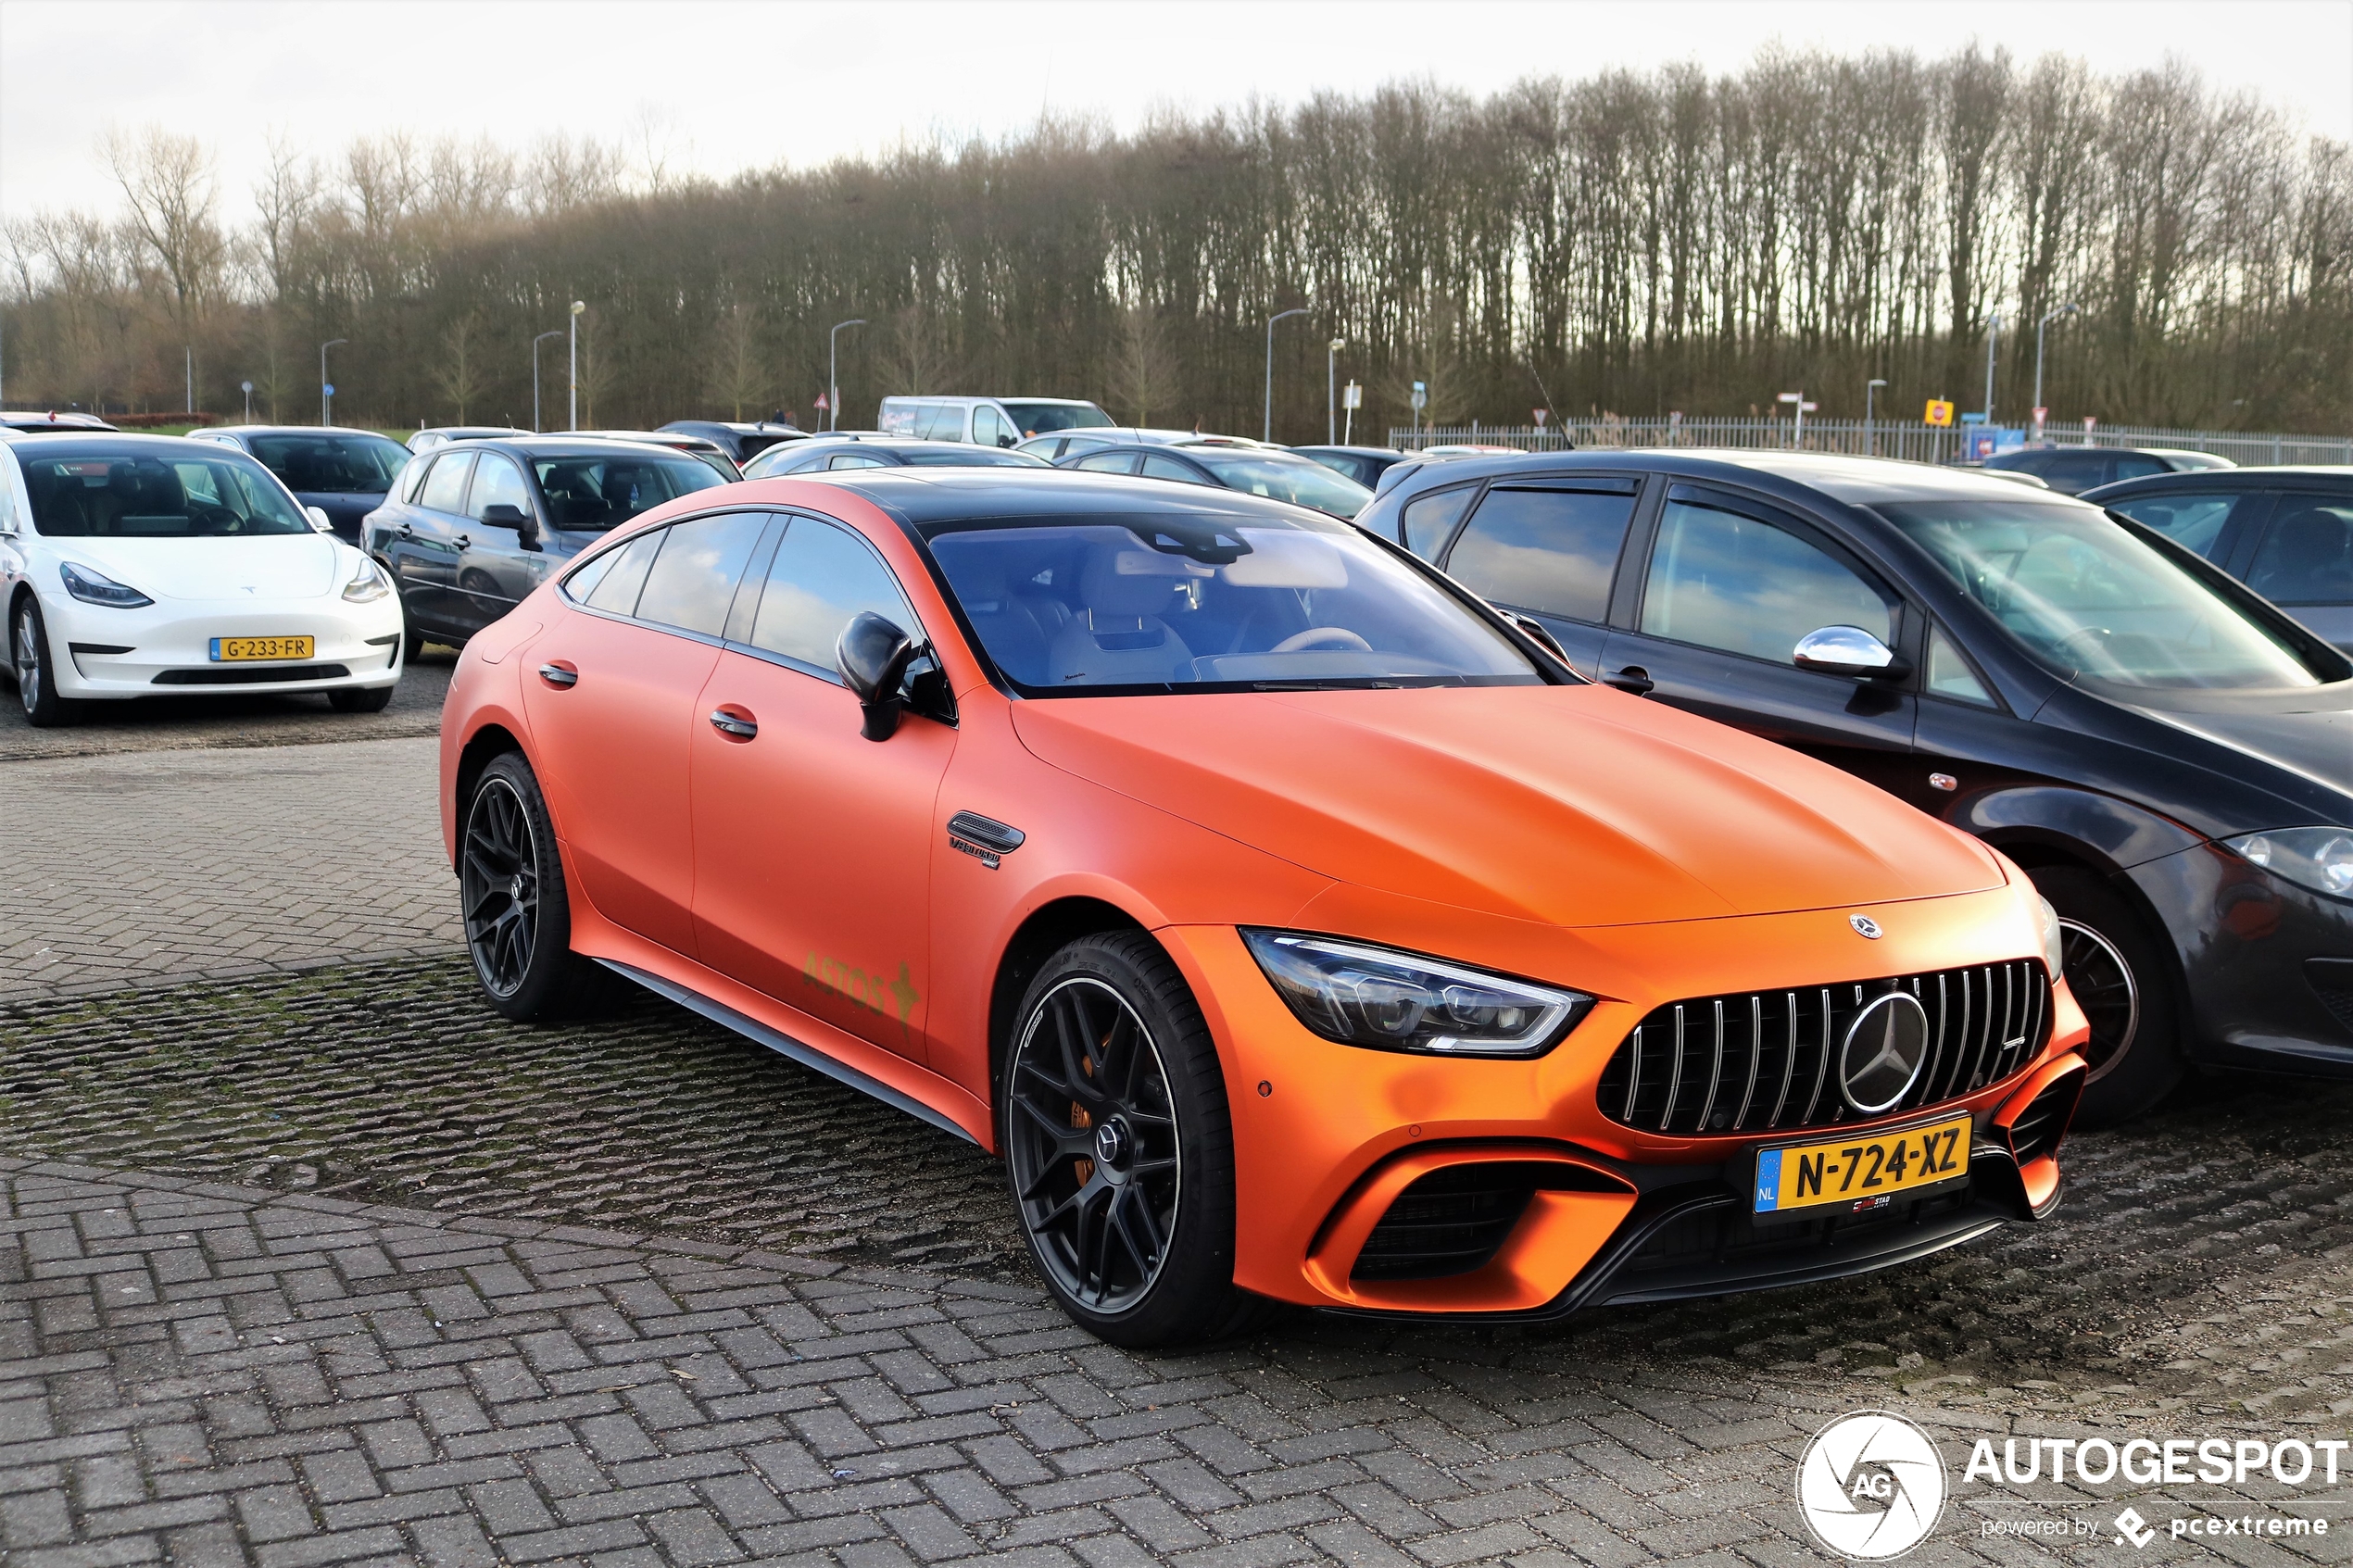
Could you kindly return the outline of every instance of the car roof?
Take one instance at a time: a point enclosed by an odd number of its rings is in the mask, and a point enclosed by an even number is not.
[[[19,429],[33,432],[55,430],[71,430],[105,433],[118,428],[95,415],[73,411],[44,410],[0,411],[0,428]]]
[[[62,427],[55,431],[26,432],[0,427],[0,443],[10,445],[47,445],[56,435],[145,449],[175,450],[195,449],[218,457],[223,452],[222,443],[204,442],[189,437],[121,431],[111,428],[79,428],[69,430]]]
[[[1013,394],[977,395],[906,394],[887,395],[884,401],[896,402],[914,401],[973,404],[986,402],[1039,404],[1043,405],[1075,407],[1097,407],[1092,400],[1028,395]]]
[[[1899,459],[1795,451],[1685,447],[1597,450],[1454,458],[1424,470],[1447,485],[1485,479],[1615,471],[1633,473],[1669,470],[1685,477],[1736,482],[1764,479],[1811,488],[1841,501],[1861,504],[1943,499],[2020,500],[2021,487],[2007,478]],[[2034,495],[2032,500],[2054,505],[2067,504],[2070,498],[2053,492]],[[1408,489],[1419,473],[1391,488]]]
[[[1153,513],[1214,516],[1258,515],[1294,522],[1303,516],[1329,521],[1327,514],[1227,489],[1174,484],[1164,481],[1024,466],[1014,468],[894,467],[787,476],[745,482],[752,486],[824,484],[851,491],[917,528],[950,521]]]
[[[776,421],[738,421],[686,419],[668,421],[659,429],[676,432],[689,432],[698,429],[722,429],[736,434],[769,433],[808,434],[790,423]]]
[[[1323,452],[1360,457],[1402,458],[1409,455],[1396,448],[1339,444],[1310,444],[1294,445],[1288,449],[1299,453]]]
[[[493,438],[470,440],[463,445],[468,451],[484,447],[508,450],[529,457],[598,456],[628,455],[645,458],[658,454],[694,460],[694,454],[654,443],[566,434],[543,436],[527,434],[515,438]]]
[[[2232,469],[2179,470],[2114,482],[2084,491],[2083,499],[2120,497],[2155,491],[2244,490],[2252,479],[2258,485],[2284,489],[2306,490],[2339,489],[2353,485],[2353,464],[2342,465],[2276,465],[2243,467]]]
[[[306,425],[276,425],[257,423],[249,424],[203,427],[202,434],[258,435],[261,434],[363,436],[392,440],[376,431],[362,428]]]

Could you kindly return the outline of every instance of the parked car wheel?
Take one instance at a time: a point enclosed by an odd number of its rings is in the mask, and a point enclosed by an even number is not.
[[[2060,916],[2064,975],[2092,1030],[2082,1052],[2090,1070],[2076,1123],[2088,1128],[2118,1124],[2146,1110],[2178,1084],[2185,1069],[2180,1046],[2180,1019],[2161,951],[2133,907],[2100,877],[2079,867],[2044,867],[2030,872],[2034,884]]]
[[[51,727],[69,723],[74,718],[76,705],[59,696],[49,673],[52,664],[50,646],[38,600],[30,595],[23,596],[13,619],[10,639],[11,662],[19,699],[28,722],[36,727]]]
[[[491,1005],[507,1017],[526,1022],[588,1010],[609,995],[600,967],[571,951],[568,893],[552,823],[534,772],[522,755],[510,751],[495,759],[484,771],[466,807],[459,853],[464,933],[478,979]]]
[[[1000,1095],[1001,1143],[1022,1227],[1037,1268],[1064,1311],[1094,1334],[1118,1345],[1151,1348],[1238,1332],[1261,1306],[1233,1286],[1235,1206],[1230,1121],[1215,1049],[1197,1006],[1175,965],[1148,935],[1130,932],[1086,936],[1060,949],[1031,983],[1019,1013]]]
[[[349,688],[333,690],[328,694],[331,705],[335,711],[345,713],[371,713],[383,711],[391,700],[396,688],[391,685],[378,688]]]

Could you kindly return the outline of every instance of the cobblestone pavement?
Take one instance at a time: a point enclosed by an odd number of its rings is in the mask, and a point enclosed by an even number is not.
[[[0,997],[115,987],[194,972],[264,972],[348,957],[451,948],[459,941],[451,877],[441,856],[434,797],[436,741],[413,738],[261,749],[163,750],[30,760],[0,766]]]
[[[422,659],[407,669],[391,703],[382,713],[364,715],[333,713],[322,696],[168,696],[87,704],[73,725],[43,730],[27,724],[10,680],[0,678],[0,762],[137,751],[275,746],[438,734],[442,708],[457,656],[455,650],[430,644]]]

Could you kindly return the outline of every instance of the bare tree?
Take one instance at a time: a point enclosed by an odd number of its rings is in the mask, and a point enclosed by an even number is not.
[[[710,367],[710,392],[715,400],[731,408],[733,420],[744,420],[748,406],[756,411],[766,407],[774,387],[760,341],[759,312],[738,299],[719,319],[707,359]]]
[[[225,239],[216,219],[213,163],[209,151],[195,138],[149,127],[135,136],[110,130],[100,141],[100,153],[111,178],[121,191],[131,228],[163,270],[172,288],[175,313],[184,333],[199,313],[205,297],[220,289],[226,254]]]
[[[1134,425],[1149,426],[1155,408],[1165,412],[1176,406],[1179,375],[1173,334],[1161,314],[1146,305],[1132,305],[1123,308],[1118,317],[1118,336],[1109,374],[1114,408],[1128,413]]]

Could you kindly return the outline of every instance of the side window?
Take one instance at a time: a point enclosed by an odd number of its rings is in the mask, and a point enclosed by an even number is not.
[[[1158,454],[1147,454],[1142,457],[1140,472],[1142,476],[1198,484],[1205,483],[1196,471],[1182,462]]]
[[[830,470],[843,470],[889,466],[883,461],[869,455],[855,453],[844,453],[833,457],[827,466]]]
[[[1133,473],[1138,457],[1132,452],[1114,449],[1088,455],[1070,465],[1076,470],[1094,472]]]
[[[2341,498],[2303,495],[2283,496],[2279,513],[2250,565],[2247,581],[2251,588],[2281,605],[2337,605],[2353,603],[2353,496]]]
[[[477,458],[477,474],[467,502],[467,516],[478,521],[484,519],[488,507],[497,504],[514,508],[528,518],[534,511],[522,473],[512,461],[496,453],[483,453]]]
[[[2244,497],[2229,493],[2200,492],[2196,494],[2135,496],[2111,503],[2112,508],[2172,539],[2177,543],[2212,559],[2233,509]]]
[[[1924,686],[1931,695],[1989,708],[1997,706],[1993,696],[1941,628],[1933,628],[1931,634]]]
[[[1634,506],[1634,494],[1491,488],[1452,548],[1446,569],[1472,590],[1490,599],[1578,621],[1598,623],[1604,620],[1619,554]]]
[[[1465,486],[1420,496],[1406,504],[1401,511],[1402,541],[1412,553],[1432,562],[1476,492],[1476,486]]]
[[[668,528],[668,539],[654,560],[635,607],[636,619],[713,635],[720,634],[746,565],[766,522],[766,513],[731,512],[686,520]]]
[[[837,682],[836,645],[842,631],[856,615],[866,610],[885,616],[920,640],[922,629],[897,582],[872,547],[851,532],[832,523],[798,516],[790,521],[772,560],[749,639],[751,646],[785,657]]]
[[[658,529],[637,538],[617,552],[609,552],[609,557],[618,557],[582,600],[587,607],[623,616],[634,615],[647,575],[668,531]]]
[[[2116,458],[2114,477],[2119,480],[2134,478],[2171,471],[2168,465],[2155,458],[2129,454]]]
[[[1810,632],[1831,625],[1856,626],[1892,644],[1893,620],[1888,601],[1852,568],[1795,533],[1744,515],[1671,498],[1664,510],[1651,560],[1640,625],[1644,633],[1783,664],[1790,663],[1795,644]]]
[[[1000,440],[1000,424],[994,408],[980,405],[974,409],[972,420],[972,439],[975,444],[992,446],[1010,444]]]
[[[453,514],[461,511],[468,479],[476,455],[470,452],[446,453],[435,461],[424,483],[418,503],[424,508]]]
[[[945,403],[933,403],[922,406],[918,418],[915,434],[925,439],[960,442],[963,438],[963,410],[962,406]]]

